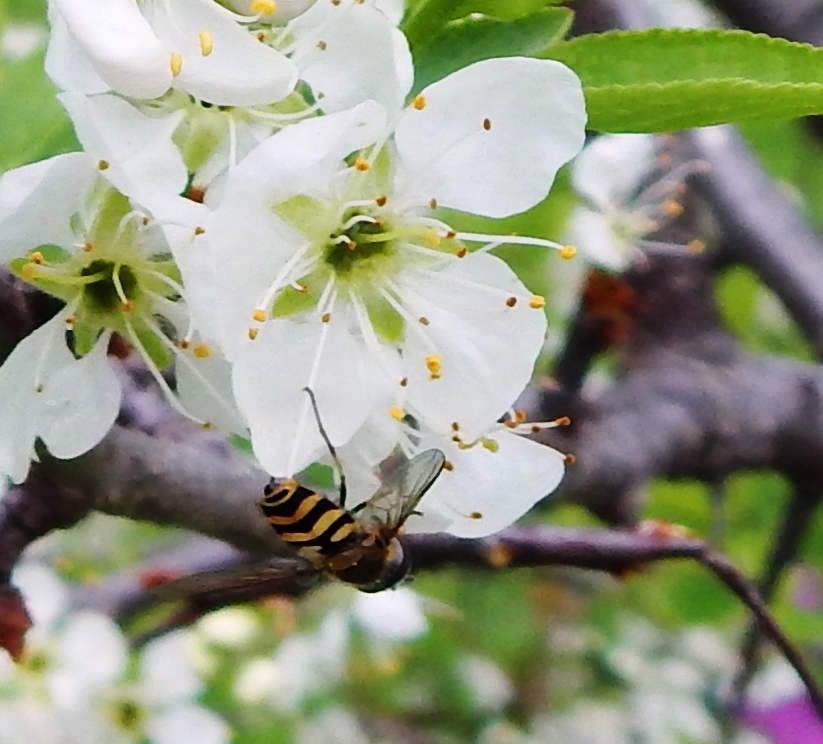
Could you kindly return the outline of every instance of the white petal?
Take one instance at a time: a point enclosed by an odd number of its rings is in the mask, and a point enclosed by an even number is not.
[[[304,388],[309,385],[315,394],[322,422],[333,445],[344,444],[364,422],[381,396],[380,381],[370,370],[365,350],[334,318],[328,323],[299,323],[287,320],[276,320],[265,323],[255,341],[248,341],[234,366],[233,375],[235,398],[250,427],[255,455],[266,470],[276,476],[291,476],[327,452]]]
[[[339,170],[342,159],[351,153],[375,142],[386,130],[386,113],[382,106],[372,101],[367,101],[349,110],[310,119],[288,127],[268,139],[250,153],[233,171],[226,188],[226,201],[236,194],[238,198],[253,198],[253,192],[262,190],[262,198],[269,204],[276,204],[295,195],[317,191],[328,192],[330,176]]]
[[[502,530],[518,519],[540,500],[559,486],[564,470],[564,455],[553,449],[511,433],[502,428],[490,435],[498,445],[497,452],[491,452],[480,445],[463,450],[448,440],[422,442],[420,449],[435,446],[443,450],[454,468],[450,471],[444,470],[419,505],[419,510],[425,514],[428,509],[453,520],[445,531],[461,537],[482,537]],[[416,530],[413,517],[407,524],[409,531]]]
[[[157,98],[168,90],[172,79],[169,50],[162,44],[134,0],[108,0],[103,7],[98,0],[52,0],[78,44],[84,49],[97,73],[114,91],[139,99]]]
[[[19,589],[24,599],[29,612],[35,625],[48,628],[52,627],[65,610],[68,603],[69,593],[68,588],[58,576],[54,570],[44,565],[29,561],[25,561],[16,565],[13,574],[13,582]]]
[[[405,0],[375,0],[375,4],[389,19],[394,25],[399,25],[403,17],[405,10]]]
[[[613,271],[620,271],[629,267],[639,252],[637,246],[618,236],[605,216],[581,206],[574,211],[571,218],[568,234],[569,242],[579,250],[582,257],[591,264]]]
[[[179,396],[182,404],[187,411],[201,420],[212,424],[221,431],[243,435],[247,434],[247,426],[234,401],[231,378],[231,369],[229,364],[215,349],[207,357],[200,357],[183,351],[178,357],[176,368],[176,376]]]
[[[55,371],[74,363],[74,358],[66,347],[63,337],[64,316],[59,315],[23,339],[0,367],[0,476],[7,475],[15,482],[20,483],[26,478],[33,453],[33,447],[40,423],[43,397],[49,391],[49,378]]]
[[[145,647],[140,658],[140,676],[139,683],[142,689],[145,702],[160,706],[191,699],[202,691],[203,685],[192,666],[191,655],[191,638],[186,631],[176,631],[154,640]]]
[[[442,206],[492,217],[504,217],[531,208],[548,194],[557,170],[577,153],[583,145],[586,117],[580,81],[571,70],[558,62],[523,58],[481,60],[422,90],[426,105],[420,110],[409,106],[398,121],[395,136],[398,150],[411,182],[403,186],[405,192],[426,202],[433,198]]]
[[[296,40],[295,59],[300,69],[300,75],[311,87],[326,113],[343,110],[369,99],[379,102],[393,114],[400,111],[413,82],[412,58],[406,38],[379,9],[368,3],[349,2],[336,4],[323,0],[290,24],[289,28]]]
[[[428,629],[428,623],[419,597],[411,588],[400,587],[392,591],[373,594],[357,594],[352,605],[352,613],[355,620],[369,633],[377,637],[392,641],[408,641],[423,635]]]
[[[53,82],[61,89],[91,95],[108,91],[110,87],[98,74],[85,51],[74,38],[52,0],[49,4],[49,19],[50,29],[48,45],[45,60],[45,71]]]
[[[303,13],[314,4],[315,0],[277,0],[275,13],[269,14],[260,14],[260,20],[269,23],[282,24],[298,16]],[[249,16],[254,14],[252,7],[254,0],[229,0],[229,4],[232,8],[241,13]]]
[[[78,360],[73,359],[52,375],[43,394],[38,432],[51,453],[58,458],[69,459],[79,456],[98,444],[112,426],[119,411],[122,392],[120,382],[107,357],[108,336],[104,335],[90,353]]]
[[[197,744],[228,744],[231,740],[231,732],[225,721],[212,711],[202,706],[192,705],[179,706],[152,716],[146,723],[146,733],[152,744],[181,744],[181,742],[197,742]]]
[[[580,194],[602,209],[625,206],[625,202],[631,195],[652,165],[656,154],[655,136],[644,134],[616,134],[600,136],[587,146],[574,161],[571,172],[573,188]]]
[[[77,152],[60,155],[6,172],[0,178],[0,261],[4,262],[27,253],[40,245],[51,244],[68,247],[75,239],[70,227],[70,218],[81,209],[83,199],[97,175],[93,161],[84,153]]]
[[[407,329],[402,353],[407,364],[403,374],[408,378],[407,399],[415,413],[424,417],[426,425],[441,433],[450,429],[452,422],[458,422],[463,436],[470,440],[484,431],[504,413],[530,380],[536,359],[542,347],[546,329],[544,311],[528,307],[530,294],[506,263],[488,254],[471,254],[445,265],[441,271],[426,274],[409,271],[398,278],[402,299],[414,318],[425,317],[428,325]],[[441,356],[442,370],[438,379],[432,379],[425,360],[432,352]],[[513,308],[505,303],[509,296],[520,298]],[[424,335],[432,342],[433,348],[424,339]]]
[[[173,4],[155,4],[152,19],[152,27],[171,52],[181,55],[182,65],[180,72],[173,80],[174,87],[215,105],[248,106],[277,102],[290,94],[297,81],[297,70],[293,63],[276,50],[263,44],[250,32],[211,0],[176,0]],[[210,37],[211,50],[204,54],[201,40],[204,33]]]
[[[171,138],[183,115],[182,111],[163,117],[149,117],[123,99],[113,95],[89,97],[64,92],[57,96],[69,114],[82,147],[97,160],[105,160],[109,166],[102,174],[122,193],[139,200],[140,193],[175,195],[181,193],[185,187],[188,176],[181,154]]]
[[[95,612],[80,610],[69,617],[61,634],[57,656],[65,671],[77,686],[86,689],[99,687],[112,683],[124,672],[128,653],[126,640],[117,625],[108,617]]]

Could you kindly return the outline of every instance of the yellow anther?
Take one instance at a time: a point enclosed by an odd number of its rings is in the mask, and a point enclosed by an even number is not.
[[[266,322],[268,315],[266,311],[262,309],[256,309],[252,314],[252,318],[257,322]]]
[[[492,123],[490,119],[489,118],[485,118],[483,122],[483,128],[485,131],[489,131],[492,127]]]
[[[91,242],[87,242],[83,244],[82,249],[85,252],[90,252],[93,250],[94,246]]]
[[[39,251],[32,251],[29,256],[29,261],[35,264],[41,264],[45,261],[43,254]]]
[[[545,307],[545,297],[538,295],[533,295],[529,301],[529,307],[533,309],[540,309]]]
[[[195,236],[199,236],[205,233],[206,231],[204,227],[199,226],[194,229],[194,232]]]
[[[517,421],[521,423],[526,421],[527,417],[526,411],[523,409],[514,409],[514,416]]]
[[[455,252],[458,258],[463,258],[466,256],[468,252],[466,247],[464,246],[460,246]]]
[[[673,199],[666,199],[661,205],[665,214],[672,218],[680,216],[683,212],[683,205]]]
[[[102,159],[98,161],[97,166],[100,171],[104,171],[108,169],[110,167],[110,163],[106,160]]]
[[[517,422],[516,422],[512,420],[508,420],[504,422],[503,421],[504,426],[510,429],[516,429],[518,426]]]
[[[259,333],[259,329],[250,327],[248,330],[248,338],[251,340],[255,340]]]
[[[214,429],[214,424],[211,422],[207,421],[202,423],[201,428],[206,431],[210,431],[210,430]]]
[[[182,57],[178,52],[173,52],[170,56],[170,68],[171,72],[174,77],[178,76],[181,72],[183,62]]]
[[[577,249],[573,246],[569,245],[565,245],[560,249],[559,254],[562,259],[571,259],[575,257],[577,253]]]
[[[571,425],[571,420],[568,416],[564,416],[556,419],[554,422],[557,426],[567,426]]]
[[[431,198],[429,202],[429,205],[432,210],[437,209],[438,205],[437,199],[435,198]]]
[[[210,32],[204,30],[199,32],[198,36],[201,54],[203,56],[209,56],[213,50],[213,38]]]
[[[477,511],[472,511],[474,512],[471,512],[467,515],[469,519],[475,520],[479,520],[483,518],[483,514],[481,512]]]
[[[431,354],[426,357],[425,361],[427,368],[434,380],[439,377],[442,371],[442,357],[438,354]]]
[[[451,423],[451,429],[456,432],[460,430],[459,422],[456,422],[456,421]]]
[[[211,350],[207,345],[203,343],[199,343],[193,348],[192,352],[194,356],[201,359],[209,357],[211,354]]]
[[[277,4],[272,0],[253,0],[250,6],[250,14],[270,15],[275,13],[277,9]]]
[[[451,461],[447,460],[446,460],[443,465],[443,469],[447,471],[452,472],[454,469],[454,465]]]
[[[491,453],[495,453],[499,451],[499,446],[498,442],[492,439],[488,438],[482,438],[480,441],[482,447]]]
[[[377,206],[381,207],[385,206],[388,200],[388,196],[382,195],[375,199],[375,202]]]
[[[565,464],[570,465],[572,465],[576,463],[576,459],[575,455],[571,454],[566,454],[564,458]]]
[[[128,299],[121,303],[121,307],[124,312],[133,312],[135,305],[134,301]]]
[[[321,316],[321,321],[324,323],[328,323],[331,319],[332,315],[328,311]]]
[[[180,348],[185,350],[189,348],[190,344],[190,343],[189,339],[183,338],[177,343]]]
[[[36,275],[36,271],[35,264],[27,263],[20,268],[20,273],[23,278],[27,280],[32,280]]]
[[[426,99],[421,93],[415,96],[412,102],[412,107],[418,111],[424,109],[426,105]]]
[[[534,435],[541,433],[544,429],[544,427],[543,427],[538,424],[533,424],[530,429],[530,433]]]
[[[427,231],[425,238],[426,244],[430,247],[435,248],[439,246],[441,242],[441,238],[435,229]]]
[[[319,42],[318,40],[316,47],[321,51],[325,51],[327,48],[327,42],[320,40]]]
[[[354,165],[355,168],[360,171],[365,171],[370,169],[370,164],[365,158],[361,157],[357,157],[355,160]]]
[[[408,383],[408,379],[409,378],[405,377],[401,379],[400,383],[399,383],[401,387],[407,387]]]
[[[418,317],[418,321],[421,325],[428,326],[430,323],[429,319],[424,316]]]
[[[71,316],[66,317],[64,321],[66,325],[72,326],[76,324],[78,320],[77,316],[73,315],[69,315]]]
[[[401,407],[397,406],[391,406],[388,410],[389,414],[397,421],[402,421],[406,418],[406,413]]]
[[[508,298],[507,299],[505,304],[509,307],[514,307],[517,303],[517,298],[513,296],[512,296]]]

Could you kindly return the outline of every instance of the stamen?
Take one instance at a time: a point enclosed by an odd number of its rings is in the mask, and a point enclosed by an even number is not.
[[[492,126],[492,122],[489,118],[485,118],[483,122],[483,128],[486,132],[490,130]]]
[[[252,13],[260,15],[271,15],[275,13],[278,5],[272,0],[253,0],[249,8]]]
[[[430,374],[430,379],[434,380],[441,378],[442,368],[442,357],[438,354],[431,354],[426,357],[425,362]]]
[[[257,337],[259,333],[259,329],[251,327],[247,330],[249,340],[255,340]]]
[[[181,73],[182,69],[183,60],[181,55],[177,52],[173,52],[170,56],[170,67],[171,73],[173,77],[177,77]]]
[[[255,309],[252,314],[252,318],[257,322],[264,323],[268,318],[268,314],[265,310],[261,309]]]
[[[421,94],[417,94],[414,98],[411,105],[414,109],[419,111],[425,108],[427,103],[426,98]]]
[[[134,301],[127,297],[123,288],[120,277],[120,271],[124,264],[118,262],[116,263],[112,272],[112,281],[118,296],[121,301],[122,309],[126,312],[131,312],[134,308]]]
[[[43,263],[45,259],[43,255],[40,251],[32,251],[29,256],[28,260],[32,263],[39,265]]]
[[[397,421],[402,421],[406,418],[406,413],[403,409],[398,406],[391,406],[388,410],[389,414]]]
[[[561,251],[567,247],[554,241],[534,237],[514,235],[503,236],[478,233],[462,232],[456,232],[454,237],[461,240],[472,243],[494,243],[498,245],[506,244],[515,245],[524,245],[551,248]]]
[[[213,38],[210,32],[204,30],[198,33],[201,55],[205,57],[210,55],[213,50]]]
[[[567,260],[575,257],[577,253],[577,249],[573,246],[567,245],[561,248],[559,252],[560,257]]]
[[[533,295],[529,302],[529,307],[533,309],[542,309],[545,305],[545,297],[538,295]]]
[[[201,359],[209,357],[211,354],[211,350],[207,344],[201,342],[194,347],[192,351],[195,357]]]
[[[359,171],[366,171],[370,169],[370,163],[365,159],[361,157],[357,157],[354,163],[355,169]]]

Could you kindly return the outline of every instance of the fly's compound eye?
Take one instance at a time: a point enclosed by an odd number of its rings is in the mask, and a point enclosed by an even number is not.
[[[386,552],[385,564],[380,576],[376,581],[366,585],[359,586],[360,591],[367,593],[374,593],[391,588],[400,583],[408,576],[412,566],[411,556],[403,547],[398,538],[393,538]]]

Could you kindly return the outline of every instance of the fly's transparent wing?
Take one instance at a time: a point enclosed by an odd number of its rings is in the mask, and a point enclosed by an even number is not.
[[[396,467],[386,478],[376,493],[355,512],[360,523],[382,527],[389,537],[393,537],[415,509],[420,500],[438,477],[445,464],[445,455],[439,449],[429,449]]]
[[[162,600],[185,599],[199,605],[211,607],[248,601],[272,595],[289,593],[289,584],[304,584],[308,579],[320,576],[318,570],[305,561],[279,559],[275,564],[270,561],[203,572],[171,580],[158,585],[151,591]]]

